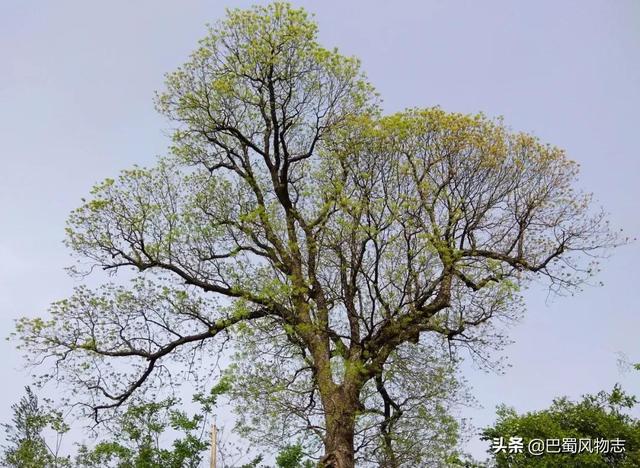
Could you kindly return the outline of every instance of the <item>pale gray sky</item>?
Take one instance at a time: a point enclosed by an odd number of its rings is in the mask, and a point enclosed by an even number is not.
[[[253,3],[183,0],[113,0],[109,2],[2,0],[0,8],[0,329],[4,337],[12,330],[16,316],[42,314],[50,302],[68,295],[74,283],[62,270],[71,262],[61,243],[66,216],[96,182],[134,164],[148,165],[166,148],[168,123],[155,114],[152,104],[153,91],[162,87],[163,75],[180,65],[205,33],[205,23],[219,19],[227,6],[247,6]],[[513,129],[528,131],[562,148],[582,166],[581,188],[594,192],[598,201],[611,213],[611,221],[636,237],[640,231],[638,200],[640,193],[640,1],[423,1],[326,1],[293,1],[315,13],[323,44],[359,57],[367,74],[384,99],[385,110],[394,111],[406,107],[441,105],[445,110],[503,115]],[[510,334],[516,343],[506,349],[512,366],[502,377],[467,369],[467,375],[484,409],[467,412],[480,427],[492,422],[496,403],[504,402],[524,411],[545,407],[557,395],[576,396],[609,388],[618,380],[630,391],[640,395],[639,373],[620,374],[615,362],[618,351],[640,361],[638,303],[640,252],[637,243],[620,249],[603,264],[602,287],[587,288],[582,294],[546,301],[545,293],[530,293],[526,318]],[[1,421],[10,418],[10,406],[30,380],[12,343],[0,342]],[[485,446],[476,441],[470,445],[475,454],[482,454]]]

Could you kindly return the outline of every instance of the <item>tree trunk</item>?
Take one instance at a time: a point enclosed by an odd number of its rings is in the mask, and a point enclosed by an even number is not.
[[[349,389],[340,386],[338,391],[325,400],[325,421],[327,430],[325,440],[325,454],[320,461],[320,467],[325,468],[351,468],[355,467],[354,452],[354,437],[356,412],[359,405],[359,392],[353,388]]]
[[[325,444],[325,454],[321,461],[322,468],[354,468],[354,424],[355,414],[350,418],[338,418],[332,426],[327,428],[327,434]]]

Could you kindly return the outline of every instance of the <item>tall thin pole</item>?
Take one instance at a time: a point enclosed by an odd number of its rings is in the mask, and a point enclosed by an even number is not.
[[[217,468],[217,428],[214,421],[212,425],[211,438],[211,453],[210,468]]]

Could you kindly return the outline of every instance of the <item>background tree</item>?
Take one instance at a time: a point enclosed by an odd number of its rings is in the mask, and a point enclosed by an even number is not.
[[[316,465],[309,460],[304,460],[304,453],[301,444],[287,445],[278,455],[276,458],[276,463],[278,468],[312,468]]]
[[[1,466],[21,468],[65,467],[84,468],[110,467],[119,468],[196,468],[208,463],[210,444],[209,422],[211,413],[219,398],[230,390],[229,379],[224,379],[211,389],[208,395],[196,394],[193,398],[199,409],[196,414],[190,415],[179,408],[181,402],[173,397],[157,402],[140,402],[131,404],[126,411],[108,422],[109,431],[92,444],[79,444],[76,455],[63,455],[59,453],[62,437],[69,430],[60,413],[40,406],[37,397],[30,387],[26,387],[26,394],[14,408],[13,424],[3,424],[9,444],[4,447]],[[265,468],[270,466],[262,463],[264,455],[255,456],[249,463],[241,464],[248,452],[223,443],[218,445],[220,467]],[[308,468],[314,465],[310,460],[306,459],[301,445],[282,442],[283,449],[276,455],[276,467],[281,468]]]
[[[24,395],[17,404],[12,405],[13,415],[11,424],[2,424],[5,434],[6,444],[3,448],[2,461],[3,466],[21,468],[63,467],[70,466],[68,457],[59,456],[60,443],[63,435],[68,429],[67,425],[63,422],[60,414],[54,411],[47,410],[40,405],[37,397],[29,386],[26,386]],[[44,433],[47,429],[54,433],[54,442],[47,444]]]
[[[99,442],[91,448],[85,445],[80,446],[75,467],[150,468],[198,468],[207,455],[210,444],[206,425],[212,402],[197,395],[196,400],[203,403],[203,411],[191,417],[176,407],[179,401],[172,399],[156,402],[136,404],[132,405],[112,423],[113,431],[108,438]],[[177,434],[170,443],[167,439],[169,430]]]
[[[623,392],[618,385],[610,393],[601,392],[596,395],[586,395],[580,402],[573,402],[565,398],[556,399],[548,409],[519,415],[512,409],[503,406],[498,409],[498,419],[495,425],[483,431],[483,440],[490,440],[501,437],[507,442],[511,436],[523,437],[525,446],[523,453],[491,453],[498,467],[528,467],[551,466],[576,467],[634,467],[640,465],[640,421],[630,416],[627,412],[638,404],[636,398]],[[610,441],[619,439],[624,441],[624,451],[616,452],[612,447],[605,453],[598,453],[585,450],[580,453],[546,453],[539,456],[532,456],[526,449],[527,443],[532,439],[558,439],[562,442],[564,438],[577,439],[602,439]]]
[[[589,197],[573,189],[577,168],[561,151],[524,134],[510,132],[500,121],[427,109],[382,116],[374,92],[361,73],[358,61],[322,47],[316,42],[317,28],[304,11],[277,2],[264,7],[230,11],[226,20],[213,27],[186,64],[167,77],[166,90],[158,96],[158,109],[176,123],[171,153],[151,169],[135,168],[95,186],[88,201],[69,216],[68,244],[82,261],[114,273],[131,267],[141,273],[129,287],[108,284],[94,291],[80,287],[72,297],[51,306],[51,319],[22,320],[17,327],[24,347],[35,361],[54,359],[57,379],[81,390],[73,396],[98,421],[136,395],[181,381],[180,371],[209,376],[202,364],[211,363],[243,327],[278,329],[303,362],[288,385],[312,386],[313,410],[321,408],[321,422],[313,427],[322,440],[324,466],[351,467],[360,448],[356,444],[362,414],[370,412],[362,398],[375,386],[380,419],[378,444],[385,444],[384,434],[398,413],[389,391],[396,375],[388,369],[393,360],[414,359],[422,339],[431,336],[454,355],[461,345],[476,353],[503,340],[490,329],[494,318],[519,315],[518,289],[533,277],[546,278],[555,289],[575,289],[594,269],[586,260],[617,241],[608,230],[603,213],[592,213]]]

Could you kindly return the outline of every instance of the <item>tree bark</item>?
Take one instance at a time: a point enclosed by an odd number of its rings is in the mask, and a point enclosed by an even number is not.
[[[354,457],[354,426],[355,414],[351,418],[345,417],[337,419],[331,428],[328,428],[325,446],[325,454],[321,461],[321,468],[352,468],[355,466]]]
[[[359,406],[359,389],[349,386],[339,386],[333,395],[328,395],[324,402],[326,430],[325,445],[325,454],[320,461],[320,468],[353,468],[355,464],[354,443],[355,421],[357,410]]]

